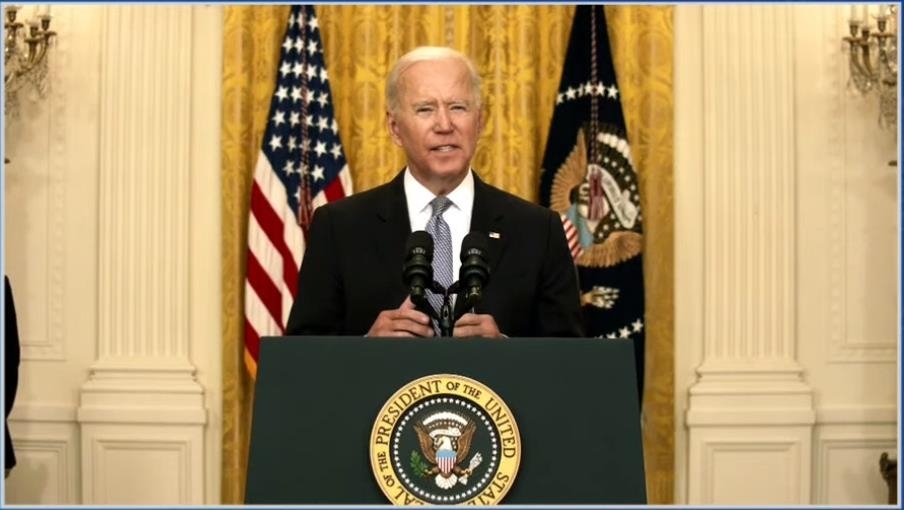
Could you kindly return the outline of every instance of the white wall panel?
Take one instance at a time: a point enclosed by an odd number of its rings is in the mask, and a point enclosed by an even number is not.
[[[85,498],[99,504],[134,505],[172,505],[174,501],[183,504],[198,500],[203,492],[203,480],[198,478],[194,472],[197,459],[202,453],[203,447],[200,436],[194,428],[173,426],[129,426],[96,427],[83,443],[84,449],[91,450],[85,470],[93,483],[86,490]]]
[[[10,429],[17,458],[17,465],[6,482],[5,502],[12,504],[37,504],[70,505],[79,503],[79,439],[74,407],[48,404],[19,405],[10,416]]]
[[[853,97],[846,92],[848,65],[845,43],[849,6],[824,4],[786,6],[782,5],[677,6],[675,21],[676,87],[676,239],[676,314],[676,502],[868,504],[884,502],[887,494],[877,466],[880,453],[897,450],[898,327],[899,169],[887,164],[896,155],[897,134],[879,129],[877,97]],[[800,438],[800,487],[777,484],[774,490],[751,490],[770,486],[766,479],[780,471],[771,456],[754,447],[726,452],[724,466],[737,465],[717,474],[701,451],[716,432],[730,435],[717,441],[750,441],[730,424],[757,425],[762,433],[778,423],[791,426],[800,412],[812,415],[811,439]],[[811,395],[811,405],[788,405],[795,373],[801,390]],[[788,222],[775,221],[778,245],[763,244],[762,222],[784,217]],[[766,352],[781,352],[781,345],[792,346],[787,368],[777,358],[761,364]],[[762,277],[771,274],[789,293],[771,294]],[[784,78],[790,97],[768,86]],[[744,477],[743,472],[762,462],[766,468]],[[762,136],[766,125],[779,126],[779,131]],[[738,166],[753,162],[748,171],[737,172]],[[774,265],[786,256],[792,265]],[[780,175],[768,174],[770,168],[782,168]],[[744,74],[755,65],[761,73]],[[790,251],[770,251],[779,245]],[[739,299],[734,293],[752,293]],[[742,383],[749,380],[747,396]]]

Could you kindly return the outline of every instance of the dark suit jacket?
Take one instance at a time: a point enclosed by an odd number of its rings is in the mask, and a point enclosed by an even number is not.
[[[16,313],[10,284],[8,279],[5,275],[4,325],[5,329],[4,335],[5,353],[4,361],[5,383],[5,422],[4,427],[5,469],[10,469],[16,465],[16,460],[11,438],[7,419],[12,409],[17,391],[18,381],[18,374],[20,359],[20,347]]]
[[[381,311],[398,308],[410,293],[402,278],[406,241],[411,232],[403,181],[404,170],[389,183],[318,208],[313,217],[308,244],[298,277],[297,297],[287,324],[287,335],[312,335],[316,334],[365,335]],[[500,236],[488,238],[489,280],[484,289],[482,302],[474,311],[492,315],[501,332],[509,336],[583,336],[576,270],[566,242],[561,220],[554,212],[486,184],[475,175],[471,230]]]

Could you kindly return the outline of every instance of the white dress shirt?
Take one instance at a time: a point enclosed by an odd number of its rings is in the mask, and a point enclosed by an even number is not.
[[[474,199],[474,179],[470,169],[465,178],[456,188],[446,195],[453,204],[441,215],[449,226],[452,241],[453,275],[453,281],[457,281],[461,265],[460,254],[463,238],[470,232],[471,216]],[[411,173],[410,169],[406,168],[404,179],[404,190],[406,195],[409,218],[412,231],[424,230],[432,215],[431,201],[435,198],[434,194],[417,181]]]

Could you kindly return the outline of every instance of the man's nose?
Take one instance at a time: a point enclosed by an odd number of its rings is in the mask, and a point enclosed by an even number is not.
[[[434,129],[438,131],[447,131],[451,130],[452,126],[452,120],[448,110],[445,108],[438,108],[437,113],[435,119]]]

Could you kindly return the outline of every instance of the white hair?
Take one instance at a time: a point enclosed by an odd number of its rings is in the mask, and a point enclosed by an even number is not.
[[[403,72],[418,62],[431,61],[456,60],[465,64],[470,74],[472,92],[475,100],[475,107],[479,108],[481,104],[481,79],[473,62],[465,55],[451,48],[432,46],[420,46],[400,57],[388,75],[386,87],[386,99],[388,108],[392,112],[397,112],[399,105],[399,80]]]

